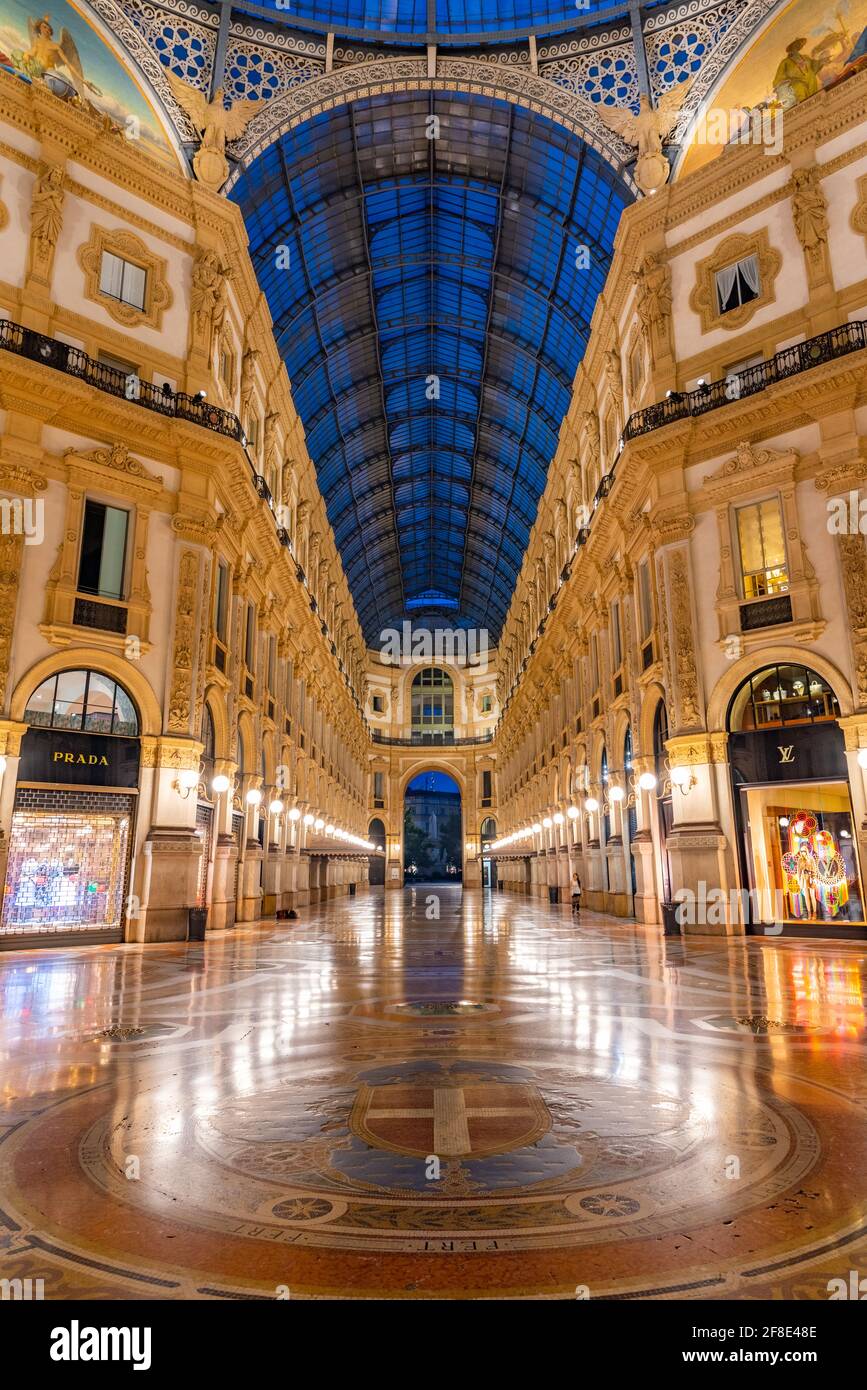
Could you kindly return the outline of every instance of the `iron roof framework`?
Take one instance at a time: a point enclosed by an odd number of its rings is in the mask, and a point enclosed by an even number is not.
[[[254,263],[264,290],[365,637],[374,646],[381,631],[441,599],[443,621],[486,629],[494,643],[504,621],[588,332],[590,317],[608,270],[616,226],[630,195],[613,170],[593,150],[543,116],[484,96],[427,92],[383,95],[328,112],[283,135],[248,167],[232,191],[245,216]]]

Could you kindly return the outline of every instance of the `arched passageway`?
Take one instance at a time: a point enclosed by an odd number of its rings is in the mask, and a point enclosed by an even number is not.
[[[404,801],[404,878],[407,883],[425,881],[460,881],[462,874],[462,814],[460,789],[456,781],[444,772],[430,770],[416,775],[407,785]]]

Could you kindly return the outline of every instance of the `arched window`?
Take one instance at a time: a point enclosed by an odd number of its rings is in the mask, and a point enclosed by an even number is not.
[[[600,767],[600,775],[603,803],[608,805],[609,769],[607,749],[603,746]],[[610,815],[606,813],[603,817],[603,836],[605,843],[611,838],[611,830]]]
[[[654,770],[660,787],[665,783],[667,775],[665,765],[665,760],[667,756],[666,743],[669,736],[669,729],[665,702],[660,700],[655,711],[653,729],[653,747],[655,766]]]
[[[215,754],[215,733],[213,719],[209,706],[205,702],[203,716],[201,737],[203,745],[203,758],[213,761]]]
[[[812,723],[837,719],[840,712],[835,694],[826,681],[814,670],[798,664],[781,663],[764,667],[747,679],[736,692],[729,708],[728,729],[733,732],[777,728],[784,725]]]
[[[634,759],[631,726],[627,726],[624,741],[623,759],[624,763],[624,777],[627,791],[633,774],[633,765]],[[628,806],[627,815],[627,821],[630,844],[637,833],[637,811],[634,802]]]
[[[496,838],[496,823],[494,817],[486,817],[482,823],[480,831],[480,838],[482,843],[488,842]]]
[[[384,850],[386,841],[386,833],[383,821],[379,818],[375,818],[370,821],[368,829],[368,837],[378,850]]]
[[[420,670],[414,677],[411,689],[411,730],[413,738],[419,741],[432,742],[446,741],[453,734],[454,724],[454,694],[453,683],[447,672],[437,667],[430,667]]]
[[[24,715],[25,720],[32,726],[129,737],[139,735],[139,722],[135,706],[127,693],[117,682],[97,671],[81,669],[63,671],[44,680],[29,697]]]

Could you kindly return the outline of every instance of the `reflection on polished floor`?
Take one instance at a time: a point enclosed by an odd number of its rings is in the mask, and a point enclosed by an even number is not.
[[[0,957],[2,1089],[0,1113],[0,1278],[43,1278],[46,1298],[393,1297],[590,1297],[827,1298],[828,1281],[867,1264],[862,1224],[867,1178],[864,948],[853,942],[667,940],[646,928],[523,899],[437,886],[387,894],[382,889],[305,910],[300,922],[246,926],[199,944],[22,952]]]

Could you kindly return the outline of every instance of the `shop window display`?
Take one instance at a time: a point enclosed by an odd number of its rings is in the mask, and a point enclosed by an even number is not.
[[[90,814],[20,810],[14,813],[10,836],[9,856],[1,931],[4,935],[121,929],[130,821],[127,814]]]
[[[844,783],[743,788],[749,836],[751,887],[758,891],[760,903],[773,904],[773,918],[796,925],[824,924],[830,927],[864,922],[864,909],[848,789]]]

